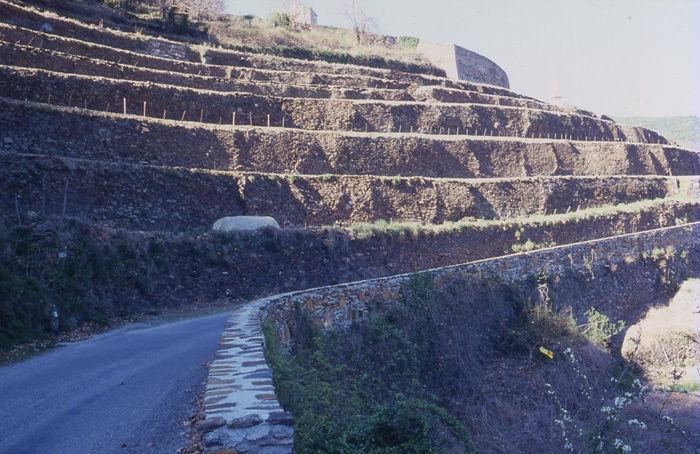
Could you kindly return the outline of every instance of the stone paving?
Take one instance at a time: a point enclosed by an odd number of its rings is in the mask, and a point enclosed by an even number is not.
[[[291,452],[293,440],[293,420],[291,415],[283,411],[276,398],[272,380],[272,372],[266,363],[259,315],[261,306],[267,300],[258,300],[242,306],[229,320],[221,338],[219,349],[211,365],[204,400],[205,419],[201,425],[203,431],[207,432],[204,436],[205,452],[225,452],[278,454]]]

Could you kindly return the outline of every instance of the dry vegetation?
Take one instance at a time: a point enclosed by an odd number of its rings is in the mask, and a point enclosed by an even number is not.
[[[358,44],[354,30],[322,26],[304,27],[286,22],[281,15],[275,19],[259,18],[251,16],[228,16],[208,23],[210,35],[222,44],[232,46],[247,46],[257,48],[266,48],[278,46],[307,49],[312,51],[331,52],[342,52],[357,56],[374,56],[414,63],[426,63],[423,57],[416,52],[417,39],[410,37],[388,38],[380,35],[366,34]]]

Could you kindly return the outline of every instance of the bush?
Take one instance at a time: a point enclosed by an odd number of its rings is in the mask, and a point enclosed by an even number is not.
[[[138,297],[147,296],[151,291],[150,271],[163,266],[162,252],[154,244],[149,251],[126,240],[111,244],[83,224],[70,220],[63,222],[45,222],[34,226],[0,225],[0,348],[10,347],[15,344],[44,337],[50,332],[50,313],[54,307],[58,310],[61,330],[74,328],[73,321],[80,322],[90,320],[104,323],[113,312],[112,302],[104,293],[114,286],[138,290]]]
[[[272,23],[274,27],[279,27],[291,30],[293,25],[293,22],[289,14],[281,12],[273,12],[271,17]]]
[[[398,42],[401,47],[408,48],[415,48],[417,47],[419,43],[419,39],[415,37],[409,36],[401,36],[399,37],[398,38]]]
[[[531,355],[541,346],[550,349],[558,344],[563,340],[574,338],[579,335],[578,327],[570,306],[559,309],[555,308],[549,296],[549,289],[546,276],[540,275],[537,280],[538,299],[531,301],[519,308],[514,319],[498,343],[497,348],[503,353],[527,352]]]
[[[590,308],[586,313],[587,322],[582,328],[582,334],[590,341],[602,347],[609,347],[612,337],[624,330],[625,325],[624,321],[620,320],[615,323],[611,322],[608,316],[600,312],[594,308]]]

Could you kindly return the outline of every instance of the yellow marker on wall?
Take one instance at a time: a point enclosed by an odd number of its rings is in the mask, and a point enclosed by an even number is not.
[[[554,352],[545,348],[546,347],[540,346],[539,348],[539,352],[550,360],[554,358]]]

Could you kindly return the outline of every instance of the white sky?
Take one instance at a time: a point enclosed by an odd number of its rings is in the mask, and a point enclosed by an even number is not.
[[[392,35],[410,35],[436,41],[453,42],[487,56],[506,70],[513,90],[548,102],[560,95],[567,103],[610,115],[635,115],[656,116],[700,114],[700,0],[375,0],[364,0],[366,8],[377,24],[377,32]],[[305,4],[318,11],[320,24],[348,27],[348,22],[342,11],[348,0],[305,0]],[[279,0],[226,0],[228,12],[266,17],[281,4]]]

